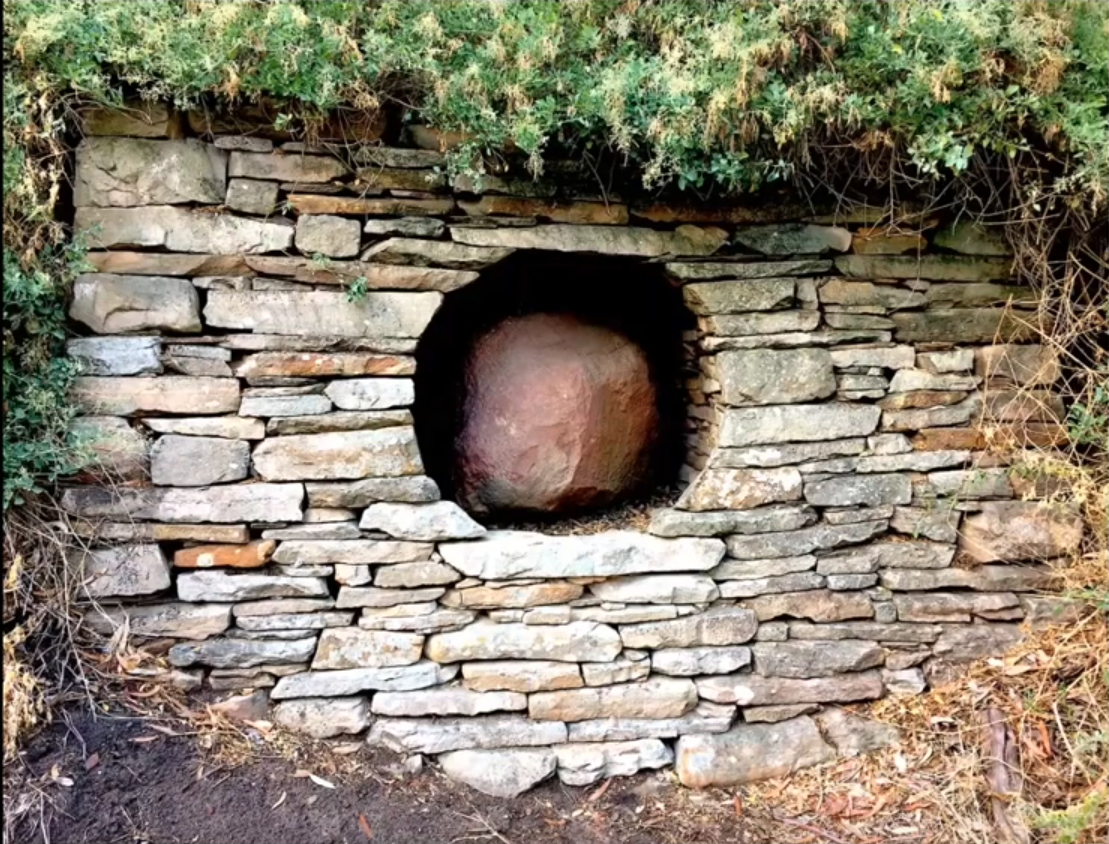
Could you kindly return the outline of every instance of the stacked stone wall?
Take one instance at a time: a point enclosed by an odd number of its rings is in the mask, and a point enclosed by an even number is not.
[[[81,540],[70,561],[83,571],[88,626],[110,633],[126,619],[132,636],[165,644],[165,680],[216,690],[268,689],[278,723],[321,737],[352,733],[405,753],[438,755],[445,771],[495,793],[512,793],[554,773],[571,785],[674,763],[685,784],[739,783],[855,752],[867,725],[836,705],[920,692],[948,665],[1004,652],[1032,624],[1058,613],[1047,562],[1076,548],[1083,530],[1076,514],[1037,502],[1048,491],[991,445],[1049,445],[1063,441],[1059,361],[1036,340],[1034,297],[1010,280],[1011,261],[1001,239],[968,226],[907,217],[904,233],[892,233],[865,210],[766,223],[744,206],[638,204],[601,196],[567,164],[553,184],[499,176],[448,180],[439,151],[365,144],[321,149],[237,134],[170,139],[145,126],[143,138],[91,135],[76,150],[75,228],[86,233],[91,267],[74,285],[70,353],[84,368],[73,394],[99,466],[62,496]],[[648,526],[583,533],[488,530],[448,500],[425,474],[413,425],[417,342],[444,299],[517,250],[571,251],[662,264],[698,323],[686,336],[688,409],[685,490],[674,506],[655,510]],[[126,134],[127,122],[88,123]]]

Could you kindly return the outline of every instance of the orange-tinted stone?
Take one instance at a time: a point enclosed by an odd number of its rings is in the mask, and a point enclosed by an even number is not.
[[[454,201],[450,199],[365,198],[308,194],[290,194],[287,198],[288,206],[299,213],[308,214],[365,215],[387,216],[394,215],[446,215],[454,209]]]
[[[539,217],[558,223],[583,224],[613,224],[620,225],[628,223],[628,212],[626,206],[620,204],[582,201],[563,201],[503,196],[486,196],[475,202],[462,201],[458,203],[464,212],[472,216],[501,215]]]
[[[921,390],[908,392],[890,394],[880,400],[878,404],[883,410],[899,410],[915,408],[926,408],[956,404],[966,398],[968,393],[960,391],[947,391]]]
[[[242,568],[256,568],[265,565],[275,550],[276,542],[272,540],[263,540],[241,545],[203,545],[185,548],[177,551],[174,556],[174,566],[181,568],[212,568],[219,567]]]
[[[927,245],[924,237],[918,233],[892,233],[886,228],[882,227],[861,228],[855,234],[852,243],[852,251],[858,254],[899,254],[924,249]]]
[[[235,374],[241,378],[272,376],[305,377],[382,375],[397,376],[415,374],[415,359],[407,356],[349,352],[318,353],[314,352],[262,352],[249,355],[235,365]]]

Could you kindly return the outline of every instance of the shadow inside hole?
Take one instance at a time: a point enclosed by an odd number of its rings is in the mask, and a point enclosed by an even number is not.
[[[584,321],[623,333],[644,351],[656,392],[659,426],[649,475],[634,497],[648,497],[660,489],[676,483],[684,455],[684,425],[687,399],[683,389],[683,332],[694,327],[694,318],[684,307],[680,290],[669,283],[661,265],[614,257],[530,251],[520,251],[483,272],[477,281],[449,294],[421,338],[417,351],[416,392],[414,410],[416,434],[427,473],[439,484],[444,499],[456,499],[455,444],[462,427],[465,396],[464,367],[473,342],[507,318],[539,313],[571,314]],[[561,519],[575,514],[564,512],[547,516],[531,512],[527,517]],[[493,517],[509,518],[515,514],[499,513]]]

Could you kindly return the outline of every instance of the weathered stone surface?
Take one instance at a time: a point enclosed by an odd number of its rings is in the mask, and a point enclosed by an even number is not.
[[[369,727],[371,719],[367,697],[351,697],[347,698],[309,698],[280,702],[273,709],[273,720],[281,727],[319,739],[329,738],[341,735],[356,734]]]
[[[931,592],[905,595],[899,594],[893,596],[893,604],[896,609],[898,619],[903,622],[917,622],[912,626],[930,625],[940,623],[969,623],[975,615],[984,617],[1019,607],[1019,599],[1013,593],[952,593]]]
[[[413,419],[410,410],[387,410],[383,411],[337,411],[322,415],[315,415],[270,419],[266,424],[266,433],[279,435],[324,433],[340,431],[363,430],[412,425]]]
[[[807,618],[817,622],[834,622],[857,618],[869,618],[873,616],[873,608],[870,601],[864,594],[858,593],[813,590],[800,592],[763,595],[744,601],[744,605],[755,613],[760,622],[781,617]]]
[[[609,602],[670,604],[675,603],[707,603],[715,600],[720,595],[711,577],[699,574],[680,574],[676,575],[653,575],[618,578],[592,584],[589,590],[603,601]]]
[[[269,216],[276,210],[278,195],[278,183],[239,178],[232,178],[228,184],[225,204],[229,208],[249,214],[261,216]]]
[[[400,265],[433,266],[464,270],[478,270],[499,262],[513,253],[514,249],[468,246],[460,243],[403,238],[392,238],[369,247],[361,256],[363,261]]]
[[[410,216],[423,214],[431,216],[449,214],[454,208],[454,199],[414,199],[395,197],[375,198],[371,196],[363,197],[333,196],[291,193],[285,198],[289,208],[301,214],[326,214],[360,216],[369,215],[385,216],[390,215]]]
[[[482,692],[501,690],[524,693],[579,688],[584,684],[577,663],[535,660],[520,661],[490,661],[462,664],[463,684],[466,688]]]
[[[962,465],[970,460],[971,454],[967,451],[933,451],[922,453],[907,450],[902,453],[865,455],[857,458],[835,459],[804,464],[798,468],[805,474],[844,473],[870,474],[903,471],[923,472],[954,465]],[[888,434],[879,436],[892,436]]]
[[[613,608],[595,606],[571,607],[571,620],[576,621],[580,620],[595,621],[608,624],[627,624],[674,619],[679,616],[679,607],[675,605],[632,605]],[[682,606],[682,611],[691,608]]]
[[[755,671],[762,676],[798,678],[803,679],[822,677],[879,667],[884,663],[884,651],[873,642],[844,640],[837,641],[757,642],[751,647],[755,662]]]
[[[314,507],[364,507],[378,501],[408,502],[412,503],[427,502],[439,499],[439,489],[431,478],[419,475],[393,478],[374,478],[346,483],[309,483],[305,485],[310,505]]]
[[[590,622],[574,622],[565,625],[537,626],[510,623],[500,624],[486,620],[480,620],[458,631],[435,634],[427,639],[426,655],[437,662],[448,663],[479,659],[501,660],[506,659],[535,659],[540,660],[604,662],[614,660],[621,650],[620,637],[612,627]]]
[[[1013,254],[1007,244],[1003,233],[997,228],[988,229],[972,222],[961,222],[941,228],[933,237],[933,243],[938,247],[967,255],[996,256],[1007,256]]]
[[[440,545],[440,552],[446,562],[467,575],[489,580],[529,577],[604,577],[631,574],[676,571],[704,571],[716,565],[723,556],[722,542],[714,539],[665,539],[649,536],[633,531],[609,531],[592,535],[554,536],[522,531],[490,531],[480,540]]]
[[[205,213],[168,206],[151,206],[140,208],[77,208],[73,227],[78,231],[86,231],[89,243],[100,248],[127,247],[161,247],[174,252],[213,253],[219,255],[236,255],[242,253],[280,252],[291,247],[294,229],[287,221],[263,221],[226,214]]]
[[[909,591],[950,588],[966,588],[978,591],[1000,591],[1004,590],[1033,591],[1049,588],[1054,578],[1049,568],[1038,566],[984,565],[970,569],[951,568],[923,570],[909,569],[885,569],[881,574],[882,585],[897,591]]]
[[[1053,383],[1059,378],[1061,370],[1058,358],[1054,351],[1042,345],[1024,345],[1002,344],[974,349],[974,370],[977,375],[990,379],[1003,379],[1025,386],[1047,385]]]
[[[574,786],[590,785],[602,779],[617,776],[630,776],[644,769],[653,769],[665,767],[673,762],[673,753],[661,740],[648,738],[630,741],[568,744],[552,748],[558,760],[558,776],[564,784]]]
[[[876,430],[881,414],[880,408],[864,405],[838,404],[808,404],[730,409],[724,412],[717,445],[728,447],[737,447],[786,442],[831,440],[868,435]]]
[[[1064,556],[1078,549],[1084,531],[1081,516],[1075,510],[1056,504],[1025,501],[983,502],[980,512],[968,515],[964,522],[959,547],[960,553],[976,563],[1041,559]]]
[[[926,256],[910,256],[848,255],[835,258],[836,268],[845,275],[853,278],[924,279],[940,281],[985,281],[1010,278],[1012,259],[996,258],[979,259],[940,255]]]
[[[355,627],[323,630],[311,666],[312,670],[372,667],[383,667],[412,664],[420,660],[424,638],[415,634],[368,630]]]
[[[652,512],[649,533],[664,537],[694,536],[699,537],[723,536],[730,534],[744,534],[787,531],[804,527],[816,520],[816,514],[811,510],[803,507],[781,506],[742,511],[692,512],[668,508],[657,509]]]
[[[430,557],[432,545],[425,543],[385,540],[359,539],[355,540],[295,540],[282,542],[273,558],[274,562],[290,564],[328,564],[332,563],[361,564],[395,563],[425,560]]]
[[[231,152],[228,168],[228,175],[233,178],[241,177],[284,182],[321,183],[341,178],[347,174],[348,170],[340,161],[334,158],[323,156],[253,153],[241,151]]]
[[[883,541],[852,549],[847,549],[824,556],[817,565],[817,571],[823,574],[847,574],[868,573],[890,568],[929,569],[945,568],[951,564],[954,556],[954,549],[950,544],[910,540],[906,541]]]
[[[821,523],[810,527],[788,532],[759,534],[747,536],[732,536],[727,539],[727,552],[729,556],[738,560],[756,560],[779,557],[793,557],[807,554],[813,551],[833,548],[843,545],[862,542],[886,530],[886,523],[883,519],[838,525]]]
[[[374,696],[372,710],[375,714],[386,716],[416,717],[434,715],[438,716],[459,715],[472,716],[501,711],[526,710],[528,701],[524,694],[510,691],[492,691],[484,692],[454,687],[441,687],[427,690],[403,692],[382,692]]]
[[[67,355],[78,362],[82,373],[88,375],[131,375],[160,374],[163,368],[160,357],[161,341],[156,337],[92,337],[70,339],[66,345]]]
[[[322,263],[306,257],[288,256],[246,256],[244,260],[250,268],[260,274],[283,277],[295,282],[309,284],[349,285],[357,281],[368,290],[394,290],[451,292],[468,284],[477,279],[477,273],[450,269],[392,265],[354,261],[333,260]],[[321,351],[318,347],[312,351]]]
[[[951,662],[968,662],[990,657],[1000,656],[1021,642],[1023,635],[1020,624],[988,624],[958,625],[946,625],[943,633],[932,648],[935,655]]]
[[[233,611],[236,618],[284,614],[306,614],[326,611],[334,607],[334,601],[329,598],[280,598],[268,600],[241,602],[234,605]]]
[[[923,693],[928,686],[923,672],[919,667],[893,670],[888,669],[882,671],[882,678],[888,695],[913,695]]]
[[[83,591],[91,598],[119,597],[148,594],[170,587],[169,566],[164,555],[157,544],[133,544],[88,550],[82,549],[71,549],[66,553],[67,562],[81,578]]]
[[[453,590],[444,596],[443,603],[449,606],[460,606],[480,609],[503,608],[523,608],[541,605],[562,604],[579,598],[584,590],[581,585],[560,581],[543,581],[529,584],[512,584],[486,585]]]
[[[975,389],[981,380],[979,377],[956,373],[944,373],[938,374],[918,369],[901,369],[895,373],[890,382],[889,389],[891,393],[914,391],[967,391]]]
[[[291,613],[277,613],[264,615],[236,617],[237,629],[266,633],[278,631],[299,631],[322,630],[329,628],[348,628],[353,620],[353,613],[335,611],[325,612]]]
[[[131,427],[125,419],[112,416],[82,416],[72,420],[69,426],[70,435],[89,451],[90,461],[84,468],[96,475],[113,481],[146,479],[149,469],[149,443],[141,432]]]
[[[675,506],[679,509],[696,511],[731,510],[745,510],[776,502],[785,502],[800,499],[802,494],[802,478],[797,469],[789,467],[766,469],[704,469],[686,490]]]
[[[171,603],[111,609],[99,606],[87,611],[83,618],[84,627],[109,637],[126,622],[132,636],[149,637],[166,637],[195,640],[200,640],[219,635],[231,626],[231,606],[227,604],[204,604]]]
[[[248,668],[266,664],[287,665],[304,663],[310,658],[316,646],[315,636],[290,640],[264,640],[214,639],[197,643],[184,643],[175,645],[170,649],[168,658],[171,664],[180,667],[188,667],[196,664],[218,668]]]
[[[854,234],[851,246],[853,253],[872,255],[890,255],[921,251],[928,245],[922,234],[906,232],[879,226],[858,229]]]
[[[963,308],[1012,304],[1018,307],[1031,308],[1038,299],[1038,293],[1029,286],[1017,285],[1008,285],[981,282],[964,284],[958,283],[934,284],[928,289],[926,295],[928,307],[935,308]]]
[[[169,131],[169,113],[166,104],[158,102],[138,102],[128,102],[125,109],[113,108],[93,107],[79,111],[78,115],[82,131],[85,136],[122,136],[163,138],[167,136]]]
[[[612,227],[604,225],[576,225],[554,224],[527,228],[497,228],[491,229],[450,227],[452,240],[468,245],[520,249],[536,249],[564,252],[588,252],[645,257],[659,257],[667,255],[705,256],[714,253],[728,238],[722,229],[682,225],[672,232],[632,227]]]
[[[867,475],[848,475],[807,482],[804,487],[804,496],[809,503],[818,506],[852,506],[907,505],[912,499],[912,486],[909,476],[902,474],[871,474]]]
[[[360,523],[362,530],[380,531],[399,539],[431,541],[444,541],[475,538],[486,534],[486,529],[473,520],[456,503],[444,501],[426,504],[374,503],[364,511]]]
[[[951,309],[931,308],[921,312],[901,312],[891,315],[896,325],[895,336],[898,341],[907,342],[992,343],[998,339],[1012,341],[1033,339],[1039,332],[1039,327],[1027,315],[1020,317],[1003,308],[957,308]]]
[[[459,201],[460,208],[471,216],[499,215],[532,217],[548,220],[554,223],[610,225],[625,225],[628,220],[627,207],[619,203],[548,200],[526,197],[486,196],[475,202]],[[608,251],[599,249],[586,251]]]
[[[423,468],[413,429],[396,427],[374,430],[286,436],[267,439],[255,449],[253,457],[254,470],[265,480],[284,480],[301,479],[318,480],[375,477],[379,478],[422,474]]]
[[[808,275],[827,272],[832,266],[831,260],[811,259],[798,259],[794,260],[767,262],[718,262],[666,263],[666,270],[670,275],[682,281],[691,281],[721,279],[753,279]]]
[[[85,376],[76,378],[70,395],[75,404],[93,413],[127,416],[140,412],[192,413],[224,413],[238,410],[240,402],[239,384],[237,379],[176,376],[117,378],[111,377]]]
[[[716,366],[721,386],[721,399],[727,405],[764,404],[785,404],[808,401],[826,397],[837,391],[831,354],[825,349],[798,349],[794,350],[758,350],[722,352],[716,356]]]
[[[227,155],[223,151],[195,139],[173,140],[145,140],[115,137],[88,137],[79,144],[76,154],[73,201],[75,206],[130,206],[169,205],[189,202],[218,204],[224,201]]]
[[[748,248],[765,255],[819,254],[831,251],[844,252],[850,248],[852,236],[845,228],[798,223],[788,223],[768,226],[747,226],[737,229],[734,241]]]
[[[366,629],[416,633],[426,635],[442,631],[458,630],[473,622],[477,614],[469,610],[446,609],[436,609],[432,608],[427,614],[407,616],[386,617],[370,616],[371,612],[379,612],[380,610],[363,609],[361,617],[358,622],[359,627]],[[405,605],[395,605],[395,609]]]
[[[742,707],[804,703],[848,702],[878,699],[884,691],[879,670],[869,670],[861,672],[823,678],[803,679],[764,677],[752,674],[739,674],[701,678],[695,681],[701,698],[718,703],[734,703]]]
[[[739,724],[724,734],[685,736],[679,738],[676,748],[676,771],[682,784],[689,788],[726,787],[787,775],[797,770],[835,759],[835,750],[824,741],[814,721],[806,715],[789,720],[770,724]]]
[[[411,405],[414,400],[414,383],[408,378],[357,378],[334,381],[326,388],[325,394],[341,409],[362,411],[381,410],[401,406]]]
[[[645,352],[625,335],[566,314],[540,313],[506,319],[475,341],[465,363],[466,398],[460,412],[461,426],[455,440],[453,471],[459,500],[472,512],[521,511],[555,512],[605,504],[639,489],[648,474],[658,421],[655,390]]]
[[[704,733],[720,733],[729,729],[734,721],[735,707],[701,701],[696,708],[677,718],[655,719],[629,719],[609,717],[591,720],[580,721],[568,724],[570,742],[609,742],[630,741],[649,738],[673,738],[680,735]]]
[[[245,255],[197,255],[120,251],[95,251],[87,253],[86,260],[100,273],[130,274],[149,276],[205,276],[238,277],[252,275]]]
[[[107,542],[151,542],[174,541],[228,543],[247,543],[251,533],[246,525],[217,525],[155,524],[144,522],[110,522],[98,518],[94,521],[74,520],[70,524],[75,535]]]
[[[162,486],[205,486],[236,481],[247,477],[250,460],[250,446],[246,440],[190,436],[167,435],[159,438],[151,450],[151,477],[154,484]]]
[[[938,502],[935,506],[950,506],[956,502],[993,498],[1011,498],[1014,494],[1007,467],[990,467],[964,470],[933,472],[929,474],[920,492],[927,497],[952,497],[955,502]]]
[[[234,374],[241,378],[278,377],[309,377],[382,375],[387,376],[412,375],[416,371],[414,358],[404,356],[351,352],[261,352],[244,357],[234,365]],[[306,433],[303,431],[286,431],[283,433]]]
[[[326,396],[315,394],[269,394],[270,388],[251,388],[243,395],[240,411],[243,415],[269,417],[296,416],[312,414],[327,414],[332,408],[332,403]]]
[[[271,699],[278,700],[294,698],[339,697],[372,690],[397,691],[419,689],[441,684],[453,679],[457,672],[457,666],[443,666],[424,660],[413,665],[378,668],[361,668],[327,671],[308,671],[282,678],[271,693]]]
[[[916,431],[921,429],[942,426],[966,424],[979,413],[981,406],[980,396],[973,394],[966,399],[953,405],[922,409],[896,410],[885,410],[882,414],[882,429],[888,431]]]
[[[821,459],[861,454],[867,448],[867,441],[861,437],[846,439],[777,445],[755,446],[743,448],[717,448],[709,455],[709,466],[713,468],[773,467]]]
[[[892,726],[858,716],[833,706],[814,716],[816,722],[823,737],[834,746],[840,756],[849,758],[883,748],[899,741],[899,731]]]
[[[430,561],[418,561],[384,566],[378,569],[374,578],[375,585],[384,588],[408,588],[451,584],[461,579],[461,574],[443,563]]]
[[[100,334],[108,334],[164,330],[182,332],[197,332],[201,330],[198,295],[195,287],[186,280],[166,277],[121,275],[96,273],[79,275],[74,283],[69,315]],[[145,371],[157,372],[161,369],[148,364]]]
[[[646,679],[650,672],[650,663],[648,659],[635,660],[624,658],[619,658],[612,662],[606,663],[587,663],[582,666],[582,676],[587,686],[605,686],[620,683],[630,683]]]
[[[743,720],[747,723],[776,723],[819,711],[820,707],[818,704],[786,704],[782,705],[776,705],[749,707],[743,708]]]
[[[303,497],[303,487],[299,484],[251,484],[199,489],[105,489],[99,488],[69,489],[62,494],[62,507],[71,513],[88,518],[129,518],[168,522],[299,521],[302,513],[300,503]]]
[[[306,255],[320,254],[336,258],[354,257],[359,253],[361,234],[361,226],[358,220],[328,215],[301,215],[298,219],[296,228],[295,241],[296,248]]]
[[[878,404],[883,410],[899,410],[917,408],[927,408],[953,405],[962,401],[968,397],[968,393],[963,391],[917,391],[898,393],[882,397]]]
[[[411,719],[380,718],[376,721],[371,729],[368,740],[372,746],[384,746],[399,752],[435,754],[464,749],[488,749],[525,746],[543,746],[565,743],[567,736],[566,724],[558,722],[536,722],[517,715],[490,715],[471,718]]]
[[[444,772],[449,778],[466,784],[480,792],[496,797],[507,798],[516,797],[554,774],[558,761],[554,752],[546,748],[519,748],[515,749],[464,749],[441,754],[438,761]]]
[[[695,314],[720,318],[719,315],[742,314],[759,311],[767,311],[790,307],[795,301],[796,280],[791,278],[769,278],[764,279],[737,281],[722,281],[688,284],[682,290],[685,305]]]
[[[817,564],[816,556],[808,555],[792,557],[780,557],[761,560],[737,560],[727,559],[708,573],[712,578],[719,581],[777,578],[782,576],[812,570]]]
[[[750,609],[724,606],[710,609],[702,613],[669,620],[627,625],[620,628],[620,636],[625,647],[650,649],[732,645],[744,643],[753,638],[757,629],[757,619]]]
[[[174,566],[178,568],[212,568],[216,567],[245,568],[256,568],[265,565],[277,544],[271,540],[264,540],[243,544],[221,545],[201,545],[182,548],[174,553]]]
[[[402,217],[391,219],[372,219],[367,221],[363,230],[366,234],[374,236],[386,236],[399,235],[406,238],[439,238],[446,232],[446,225],[440,220],[418,217]]]
[[[268,598],[296,598],[329,597],[329,590],[325,579],[314,577],[295,577],[266,574],[230,574],[224,571],[197,571],[183,573],[177,577],[178,596],[181,600],[194,602],[217,601],[241,601]]]
[[[654,673],[672,676],[693,676],[731,673],[749,665],[751,661],[751,649],[744,646],[720,647],[666,648],[655,650],[650,656],[650,668]]]
[[[832,278],[819,287],[819,300],[825,304],[856,306],[887,311],[925,306],[926,294],[894,285]]]
[[[889,526],[894,531],[915,537],[919,536],[939,542],[954,543],[958,536],[960,513],[947,507],[938,506],[929,508],[909,507],[896,507]]]
[[[801,572],[772,577],[752,578],[726,581],[720,585],[721,596],[725,598],[751,598],[756,596],[786,592],[793,593],[821,589],[825,584],[825,577],[811,572]]]
[[[142,424],[156,433],[201,437],[221,437],[230,439],[253,440],[263,439],[265,435],[265,427],[261,420],[236,416],[225,417],[165,418],[142,418]]]
[[[242,329],[275,334],[350,337],[419,337],[440,305],[443,294],[436,292],[402,292],[371,290],[357,301],[350,301],[345,293],[320,291],[306,292],[276,291],[233,291],[211,290],[203,314],[209,326]]]
[[[806,640],[831,640],[854,639],[878,641],[884,643],[932,643],[939,635],[942,629],[932,624],[907,624],[855,621],[829,624],[813,624],[806,622],[790,622],[788,626],[790,639]]]
[[[703,319],[706,333],[723,337],[742,337],[752,335],[815,331],[820,323],[820,312],[815,310],[789,310],[760,313],[741,313],[709,316]]]
[[[896,370],[913,367],[915,363],[915,349],[907,344],[896,346],[850,347],[829,350],[836,368],[857,367],[877,367]]]
[[[606,717],[619,718],[678,718],[693,709],[697,702],[697,691],[693,681],[685,679],[655,678],[639,682],[619,685],[533,693],[528,698],[528,717],[532,720],[570,722]]]
[[[892,339],[892,331],[877,329],[841,330],[830,329],[823,329],[812,332],[800,332],[742,337],[721,337],[707,336],[701,339],[700,346],[707,353],[739,349],[784,348],[819,346],[832,346],[840,344],[869,342],[886,343]]]

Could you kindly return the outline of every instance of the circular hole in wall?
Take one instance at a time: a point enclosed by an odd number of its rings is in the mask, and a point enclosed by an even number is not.
[[[453,498],[473,514],[487,518],[558,517],[596,510],[648,495],[675,482],[682,462],[685,401],[682,385],[682,332],[693,324],[677,290],[668,283],[660,266],[612,257],[521,251],[488,269],[473,284],[449,294],[421,340],[417,352],[415,426],[427,472],[438,482],[445,498]]]

